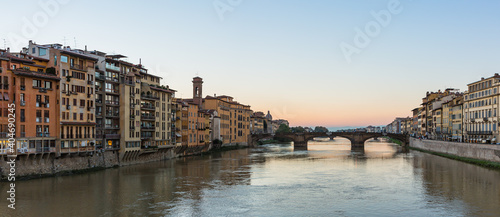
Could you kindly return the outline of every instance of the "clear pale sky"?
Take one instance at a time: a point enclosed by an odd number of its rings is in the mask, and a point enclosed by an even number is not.
[[[164,77],[163,83],[178,91],[176,97],[192,97],[192,78],[197,75],[204,78],[204,95],[233,95],[238,102],[251,105],[254,111],[271,111],[274,117],[288,119],[292,125],[357,126],[388,124],[397,116],[408,116],[413,108],[419,105],[426,92],[451,87],[465,90],[467,84],[500,71],[500,1],[400,1],[396,8],[391,1],[332,1],[258,0],[128,1],[85,1],[65,0],[46,10],[38,2],[59,2],[55,0],[35,1],[1,1],[3,20],[0,24],[0,38],[5,39],[7,47],[18,50],[31,39],[39,44],[58,43],[76,47],[82,50],[86,44],[89,50],[98,50],[112,54],[128,55],[128,61],[139,63],[139,57],[150,72]],[[347,59],[341,48],[342,43],[356,46],[354,40],[360,36],[357,27],[369,38],[369,43],[359,44],[358,50]],[[382,9],[392,16],[379,22],[371,13],[383,14]],[[27,31],[30,22],[36,31]]]

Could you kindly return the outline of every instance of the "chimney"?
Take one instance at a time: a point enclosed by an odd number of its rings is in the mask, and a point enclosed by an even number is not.
[[[87,52],[87,45],[85,45],[85,52]]]

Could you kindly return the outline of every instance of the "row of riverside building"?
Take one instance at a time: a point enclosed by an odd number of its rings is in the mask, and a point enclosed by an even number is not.
[[[150,74],[141,63],[135,64],[126,61],[124,55],[108,55],[104,52],[75,49],[58,44],[36,44],[29,40],[29,46],[16,53],[0,49],[0,123],[0,155],[16,154],[21,155],[52,154],[58,157],[75,154],[82,155],[108,151],[118,152],[121,159],[162,150],[183,147],[200,147],[200,150],[211,146],[214,140],[224,144],[246,144],[252,132],[260,132],[261,117],[259,112],[254,113],[249,106],[237,102],[230,96],[210,96],[202,97],[203,80],[199,76],[193,79],[193,97],[189,99],[175,98],[175,90],[160,84],[161,76]],[[9,153],[9,143],[8,109],[11,103],[15,104],[15,153]]]
[[[413,136],[439,140],[464,142],[479,143],[498,143],[500,137],[499,126],[500,120],[498,103],[500,99],[500,75],[497,73],[488,78],[482,78],[467,85],[468,87],[465,92],[461,92],[455,89],[446,89],[445,91],[427,92],[420,106],[412,110],[413,116],[404,118],[396,118],[393,122],[386,126],[386,131],[390,133],[405,133]]]

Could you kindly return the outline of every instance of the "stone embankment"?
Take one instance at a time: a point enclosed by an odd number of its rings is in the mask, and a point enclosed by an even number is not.
[[[431,140],[423,140],[414,138],[410,138],[410,147],[432,152],[453,155],[460,157],[495,162],[500,163],[500,145],[483,144],[467,143],[452,142]]]

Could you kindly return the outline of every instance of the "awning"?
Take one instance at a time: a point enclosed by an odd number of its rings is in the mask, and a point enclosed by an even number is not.
[[[178,137],[182,137],[182,135],[178,133],[176,133],[177,138]]]
[[[9,101],[9,98],[8,93],[4,93],[4,99],[5,101]]]

